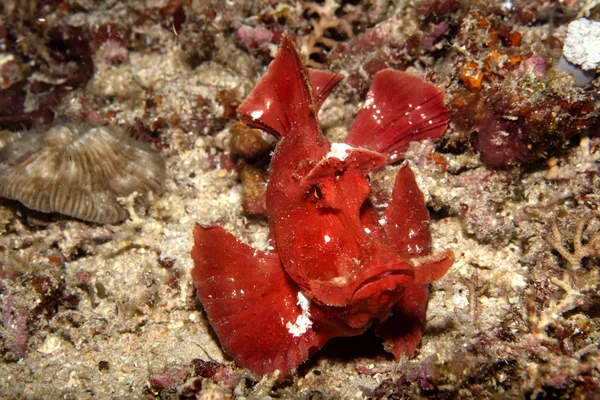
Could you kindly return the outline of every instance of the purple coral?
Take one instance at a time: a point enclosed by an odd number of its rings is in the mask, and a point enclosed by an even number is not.
[[[13,297],[3,292],[1,301],[2,313],[0,321],[4,331],[2,335],[4,339],[4,359],[11,361],[16,361],[24,357],[26,353],[29,336],[28,321],[27,315],[16,308]]]

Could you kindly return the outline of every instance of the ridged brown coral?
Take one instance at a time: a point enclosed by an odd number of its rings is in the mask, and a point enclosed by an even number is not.
[[[55,212],[95,223],[116,223],[129,217],[128,210],[119,203],[118,198],[126,197],[136,192],[144,196],[138,196],[136,200],[141,201],[149,191],[160,193],[165,175],[165,165],[161,156],[144,143],[136,141],[120,130],[112,127],[99,127],[65,125],[54,127],[44,132],[34,131],[7,134],[4,147],[0,139],[0,196],[18,201],[29,208],[44,212]]]

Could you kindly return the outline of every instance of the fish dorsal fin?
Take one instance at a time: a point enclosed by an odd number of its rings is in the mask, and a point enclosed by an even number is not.
[[[315,104],[316,111],[318,112],[322,105],[333,89],[343,78],[342,74],[337,74],[321,70],[309,69],[309,77],[312,88]]]
[[[444,104],[444,92],[432,84],[403,72],[387,69],[377,73],[370,88],[363,106],[356,118],[345,142],[358,147],[365,147],[386,154],[392,163],[403,156],[410,142],[430,138],[434,139],[442,135],[446,128],[450,115]]]
[[[238,108],[238,113],[242,122],[250,126],[264,130],[277,138],[285,136],[299,126],[318,125],[316,117],[316,106],[311,91],[308,73],[295,46],[291,41],[287,33],[282,35],[280,48],[270,65],[267,72],[260,80],[249,96]]]

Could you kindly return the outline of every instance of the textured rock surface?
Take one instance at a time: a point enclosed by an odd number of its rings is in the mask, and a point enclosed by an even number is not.
[[[2,79],[0,125],[21,128],[21,118],[54,115],[54,121],[120,126],[125,132],[148,142],[164,156],[167,169],[163,195],[149,200],[145,210],[118,225],[96,226],[68,218],[31,212],[13,202],[0,203],[0,397],[101,399],[214,397],[347,398],[578,398],[598,394],[598,273],[599,141],[596,127],[598,79],[581,89],[556,68],[568,25],[589,1],[542,2],[530,0],[461,2],[452,0],[349,2],[340,17],[355,29],[353,39],[335,27],[315,33],[300,4],[272,1],[221,2],[135,1],[122,2],[69,1],[55,7],[17,9],[17,2],[6,1],[0,30]],[[396,363],[383,352],[374,336],[335,340],[300,368],[296,376],[277,383],[273,377],[259,378],[235,367],[221,349],[197,302],[190,276],[193,223],[217,222],[254,247],[267,248],[266,222],[249,216],[242,210],[243,186],[229,156],[231,107],[245,98],[268,63],[275,43],[251,50],[238,44],[233,34],[240,26],[261,24],[277,38],[283,29],[291,30],[301,43],[317,43],[332,38],[345,45],[353,40],[352,51],[335,50],[315,61],[347,76],[323,106],[320,118],[327,136],[343,140],[375,69],[387,66],[406,68],[444,88],[453,114],[449,131],[436,143],[411,144],[406,156],[415,172],[432,213],[433,242],[441,249],[452,248],[458,258],[455,266],[431,289],[427,331],[415,356]],[[517,156],[532,157],[501,170],[485,167],[473,147],[479,125],[490,115],[525,130],[531,140]],[[372,177],[375,204],[385,205],[396,173],[392,167]],[[93,63],[93,73],[86,85],[60,86],[68,77],[77,76],[76,59]],[[466,68],[483,73],[480,91],[468,89],[460,78]],[[321,10],[329,22],[336,23],[337,14]],[[84,57],[81,40],[88,44],[92,55]],[[318,5],[338,8],[341,3],[329,0]],[[590,20],[598,19],[598,9],[591,8]]]
[[[563,49],[563,53],[566,59],[573,64],[578,65],[585,70],[596,70],[600,65],[600,22],[596,21],[591,21],[584,18],[571,22],[568,26],[568,30]]]

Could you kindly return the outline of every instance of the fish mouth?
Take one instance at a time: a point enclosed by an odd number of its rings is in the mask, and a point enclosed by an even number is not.
[[[351,300],[355,301],[359,301],[385,291],[392,291],[399,287],[408,287],[414,280],[414,274],[411,270],[405,269],[393,269],[381,272],[371,276],[361,282],[355,290]]]
[[[348,305],[340,316],[345,323],[350,327],[354,329],[367,328],[374,319],[386,318],[389,314],[390,310],[405,292],[405,288],[414,281],[414,277],[410,270],[402,269],[389,269],[370,276],[359,284],[354,293]]]
[[[402,263],[394,264],[395,268],[380,268],[379,272],[367,274],[364,279],[358,279],[354,282],[348,282],[347,278],[343,277],[334,278],[328,281],[312,281],[310,289],[316,301],[326,306],[333,307],[346,307],[352,304],[357,304],[376,301],[383,292],[389,293],[399,291],[403,288],[409,286],[414,280],[414,270],[408,265]]]

